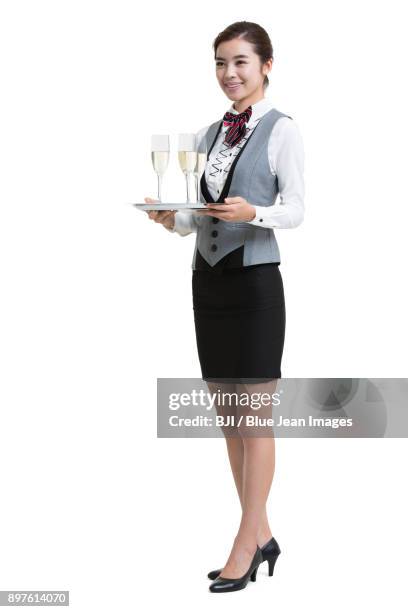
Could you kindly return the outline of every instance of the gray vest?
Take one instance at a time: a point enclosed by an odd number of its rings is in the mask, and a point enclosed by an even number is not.
[[[218,202],[223,202],[225,197],[241,196],[253,205],[268,206],[275,203],[279,190],[277,176],[271,173],[268,157],[268,143],[271,132],[277,120],[286,115],[275,109],[271,110],[263,115],[250,136],[234,160]],[[209,265],[213,266],[226,255],[239,247],[244,246],[243,265],[247,266],[261,263],[280,262],[280,253],[273,229],[252,225],[246,222],[230,222],[221,220],[214,226],[213,217],[196,214],[197,230],[195,247],[191,269],[196,269],[197,248]],[[222,126],[222,120],[214,123],[209,127],[206,134],[207,150],[210,152]],[[202,194],[202,187],[206,192],[205,172],[201,178],[200,191],[200,201],[204,203],[210,200]],[[216,237],[211,236],[216,227]]]

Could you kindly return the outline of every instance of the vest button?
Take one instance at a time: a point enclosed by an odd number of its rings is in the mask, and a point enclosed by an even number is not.
[[[211,234],[213,238],[214,237],[217,237],[218,233],[218,232],[217,230],[213,230]]]
[[[263,222],[263,219],[258,220],[261,222]]]
[[[211,250],[214,251],[218,250],[217,249],[217,245],[213,244],[211,246]]]
[[[219,222],[219,219],[215,217],[212,217],[212,220],[214,224],[215,224]]]

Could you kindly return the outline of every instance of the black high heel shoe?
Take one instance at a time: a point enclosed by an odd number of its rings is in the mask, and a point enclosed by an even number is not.
[[[257,545],[256,551],[247,572],[242,576],[238,578],[228,578],[219,576],[210,584],[209,591],[217,593],[224,592],[228,592],[240,590],[246,587],[250,579],[254,582],[256,581],[256,576],[259,565],[262,563],[262,554],[261,550]]]
[[[279,545],[273,536],[264,546],[260,549],[262,553],[262,561],[268,561],[269,569],[269,576],[273,575],[274,566],[278,557],[281,552]],[[216,579],[221,572],[222,568],[217,570],[213,570],[208,573],[208,579],[212,580]]]

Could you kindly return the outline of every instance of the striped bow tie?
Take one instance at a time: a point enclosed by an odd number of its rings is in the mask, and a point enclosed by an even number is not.
[[[224,143],[230,147],[232,147],[239,142],[246,132],[246,124],[249,120],[252,114],[252,106],[250,106],[241,113],[237,114],[226,112],[223,118],[223,126],[230,126],[226,133]]]

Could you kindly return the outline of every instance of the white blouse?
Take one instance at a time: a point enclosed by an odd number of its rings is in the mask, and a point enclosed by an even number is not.
[[[295,121],[286,117],[281,117],[276,123],[271,133],[268,144],[268,156],[271,173],[278,176],[280,201],[268,206],[261,206],[253,202],[249,203],[254,206],[256,213],[255,219],[246,223],[269,228],[294,228],[302,223],[304,216],[304,152],[303,141],[298,127]],[[252,114],[247,126],[247,133],[234,147],[230,148],[223,143],[228,126],[223,125],[206,164],[205,177],[209,191],[215,202],[219,197],[234,159],[250,136],[253,130],[263,115],[274,107],[269,98],[264,98],[252,105]],[[174,228],[169,230],[184,236],[197,231],[197,217],[199,213],[187,213],[179,211],[175,213],[175,221]],[[206,126],[197,133],[199,141],[203,138],[210,126]],[[238,114],[232,104],[228,112]]]

